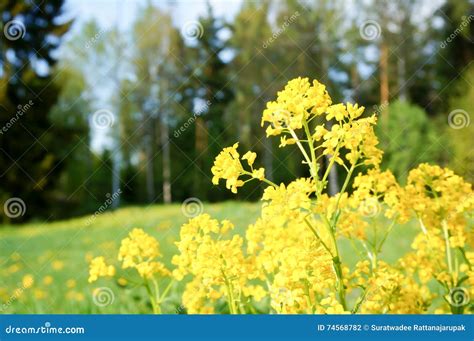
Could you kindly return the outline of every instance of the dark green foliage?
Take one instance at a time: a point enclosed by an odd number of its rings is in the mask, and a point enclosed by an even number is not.
[[[60,90],[53,80],[55,59],[52,55],[58,46],[64,33],[68,30],[71,22],[59,23],[57,19],[62,13],[63,0],[42,2],[37,5],[33,2],[13,0],[1,3],[0,10],[2,17],[2,29],[16,20],[17,29],[23,37],[10,37],[6,34],[0,35],[0,127],[3,127],[0,136],[0,198],[4,200],[10,197],[19,197],[26,203],[27,209],[24,217],[49,214],[44,209],[60,199],[55,191],[65,165],[62,161],[66,158],[78,137],[82,138],[84,130],[74,125],[55,125],[49,118],[49,112],[57,100]]]
[[[437,134],[435,126],[429,119],[426,113],[421,107],[404,101],[395,101],[388,106],[388,119],[382,116],[379,120],[376,130],[380,143],[379,147],[384,151],[382,166],[383,169],[390,169],[400,182],[404,183],[409,170],[424,162],[435,162],[437,157],[442,151],[443,145],[446,141]]]
[[[448,124],[448,114],[454,110],[462,110],[473,120],[473,6],[470,0],[447,0],[435,13],[433,20],[420,20],[422,1],[364,1],[348,7],[345,0],[243,2],[235,18],[227,21],[213,13],[212,7],[194,22],[176,23],[172,6],[165,8],[149,2],[139,7],[131,27],[106,27],[102,22],[88,21],[62,47],[61,62],[56,64],[55,52],[72,24],[62,13],[63,0],[37,2],[8,0],[0,4],[3,27],[13,19],[25,25],[24,35],[19,39],[11,39],[0,33],[0,202],[19,196],[28,205],[24,218],[75,215],[94,212],[118,186],[121,190],[120,205],[147,204],[164,201],[167,183],[174,203],[195,196],[203,201],[256,200],[265,186],[244,186],[236,196],[222,186],[213,186],[211,169],[214,158],[223,148],[240,140],[239,151],[254,150],[258,155],[255,165],[265,167],[267,177],[278,184],[307,174],[306,169],[296,158],[295,146],[279,148],[279,138],[265,138],[265,130],[260,125],[262,111],[290,79],[300,76],[318,80],[326,84],[334,102],[357,102],[367,108],[366,113],[378,112],[380,121],[377,131],[384,152],[383,168],[390,168],[402,183],[409,169],[422,162],[435,162],[449,166],[468,179],[473,180],[472,123],[464,129],[453,129]],[[90,125],[93,112],[105,108],[113,113],[114,125],[98,134]],[[380,26],[380,36],[373,40],[366,40],[360,33],[361,22],[374,19]],[[388,48],[386,83],[381,82],[381,45]],[[386,113],[381,106],[382,84],[387,84],[390,104]],[[107,141],[97,148],[90,142],[99,137]],[[321,157],[320,167],[323,172],[328,159]],[[331,175],[336,190],[338,175]],[[346,171],[339,166],[339,178]],[[185,32],[188,24],[195,26]]]

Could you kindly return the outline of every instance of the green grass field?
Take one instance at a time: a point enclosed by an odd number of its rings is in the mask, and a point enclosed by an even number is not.
[[[135,287],[134,282],[138,278],[132,273],[125,273],[119,269],[119,275],[127,279],[127,284],[120,283],[115,279],[102,279],[92,284],[88,284],[88,260],[93,257],[103,255],[110,262],[116,262],[117,252],[121,241],[133,227],[140,227],[159,240],[165,263],[169,266],[172,256],[177,250],[174,244],[178,239],[180,226],[188,219],[183,215],[180,204],[165,206],[131,207],[100,215],[89,226],[87,223],[90,216],[51,223],[31,223],[21,226],[0,226],[0,272],[0,313],[149,313],[151,310],[146,299],[143,289]],[[239,233],[243,233],[246,227],[258,217],[260,209],[260,203],[227,202],[218,204],[204,204],[204,212],[220,220],[225,218],[231,220]],[[410,243],[416,230],[409,225],[395,228],[386,242],[382,258],[392,262],[410,248]],[[98,306],[92,302],[93,290],[100,287],[108,287],[113,291],[114,302],[106,306]],[[171,296],[164,308],[164,313],[176,313],[176,309],[180,304],[180,293],[183,283],[173,287]],[[343,245],[343,259],[350,264],[357,262],[357,255],[349,245]],[[22,280],[27,275],[33,276],[34,284],[28,288],[23,287]]]

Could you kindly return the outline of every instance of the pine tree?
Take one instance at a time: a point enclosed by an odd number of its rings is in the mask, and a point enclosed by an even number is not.
[[[26,208],[24,218],[36,215],[45,215],[47,208],[55,204],[56,197],[54,192],[64,166],[64,162],[73,148],[75,128],[56,125],[52,124],[48,115],[51,108],[57,101],[59,90],[57,84],[51,81],[55,78],[54,64],[56,60],[53,54],[60,44],[62,36],[66,33],[71,25],[70,21],[59,23],[63,4],[63,0],[54,0],[37,4],[30,1],[8,0],[0,4],[2,23],[0,39],[0,130],[0,199],[4,201],[11,197],[17,197],[25,202]],[[20,218],[13,220],[19,222]]]

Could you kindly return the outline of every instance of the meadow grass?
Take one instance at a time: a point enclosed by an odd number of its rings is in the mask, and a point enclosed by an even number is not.
[[[115,263],[120,242],[134,227],[139,227],[159,240],[163,259],[166,265],[171,266],[171,257],[178,251],[173,243],[178,240],[180,226],[189,219],[182,213],[181,205],[176,204],[167,206],[159,205],[144,207],[129,207],[102,214],[91,221],[91,215],[64,221],[31,223],[18,226],[0,226],[0,272],[0,313],[149,313],[151,310],[144,291],[137,284],[139,279],[133,272],[118,270],[119,276],[127,279],[126,285],[116,279],[102,279],[92,284],[88,284],[88,261],[93,257],[103,255],[110,262]],[[256,220],[260,211],[260,203],[227,202],[215,204],[204,204],[204,211],[219,220],[228,219],[233,222],[238,232],[244,234],[247,226]],[[381,255],[382,259],[393,262],[409,250],[416,228],[410,224],[402,226],[396,226],[388,238]],[[180,283],[173,286],[172,293],[164,308],[164,313],[177,313],[184,284]],[[94,304],[92,298],[94,289],[107,286],[113,293],[114,301],[106,306]],[[353,266],[359,257],[351,244],[347,243],[342,246],[342,256],[344,261]],[[28,288],[24,287],[21,280],[27,275],[33,276],[34,284]],[[385,225],[385,219],[379,218],[374,223]],[[170,279],[165,279],[162,285],[166,285]]]

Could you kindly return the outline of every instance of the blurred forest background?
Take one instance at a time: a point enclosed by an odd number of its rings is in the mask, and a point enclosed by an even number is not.
[[[349,101],[364,105],[368,114],[377,113],[380,121],[377,132],[384,154],[383,167],[390,167],[402,183],[409,169],[422,162],[434,162],[450,167],[470,181],[474,179],[473,125],[470,121],[474,108],[474,2],[466,0],[431,1],[427,0],[402,0],[228,1],[228,6],[237,9],[231,19],[216,15],[213,2],[202,1],[207,10],[192,21],[180,22],[173,1],[111,1],[111,5],[126,13],[133,6],[137,14],[130,25],[119,25],[121,18],[102,18],[113,23],[107,26],[97,19],[79,20],[68,12],[67,0],[1,0],[0,5],[1,22],[0,43],[0,200],[2,204],[12,197],[23,199],[27,209],[17,222],[31,218],[54,219],[94,212],[110,198],[110,207],[176,202],[195,197],[203,201],[257,200],[261,192],[242,189],[236,197],[223,187],[212,186],[210,169],[214,158],[221,149],[240,140],[241,151],[255,150],[269,178],[276,182],[286,182],[306,172],[291,148],[278,149],[279,141],[266,139],[259,122],[264,107],[290,79],[300,76],[318,80],[327,85],[334,102]],[[338,173],[331,174],[330,191],[338,191]],[[12,218],[2,214],[1,220],[8,223]],[[189,12],[196,2],[189,1]],[[87,5],[94,9],[95,0]]]

